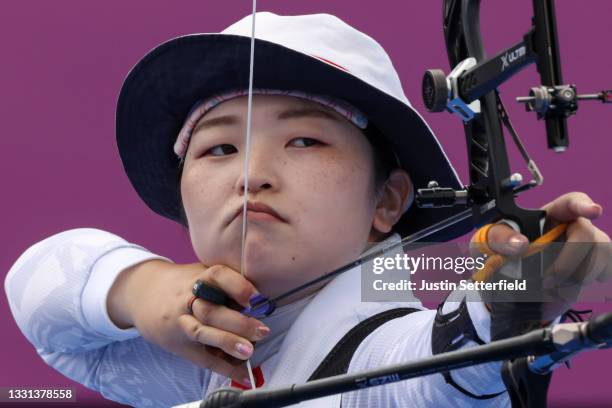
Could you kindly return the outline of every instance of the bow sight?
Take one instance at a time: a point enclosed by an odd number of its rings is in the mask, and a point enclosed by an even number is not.
[[[460,117],[466,125],[466,133],[486,127],[495,127],[493,123],[485,125],[483,117],[480,124],[467,127],[468,123],[483,114],[480,99],[493,91],[500,119],[510,132],[516,144],[527,163],[534,180],[522,186],[522,175],[515,173],[499,181],[499,187],[505,191],[510,190],[516,194],[541,183],[543,179],[536,165],[529,157],[523,145],[510,124],[496,88],[522,69],[535,62],[541,77],[541,85],[530,89],[529,96],[516,98],[517,102],[524,103],[527,111],[535,111],[538,119],[545,119],[548,147],[562,153],[569,144],[566,120],[569,116],[575,114],[578,108],[578,100],[599,100],[603,103],[612,103],[612,90],[604,90],[595,94],[577,95],[575,84],[562,84],[554,4],[552,0],[533,0],[534,11],[533,26],[521,41],[489,58],[485,58],[479,31],[479,0],[460,1],[456,0],[446,0],[444,4],[444,31],[450,64],[454,67],[447,77],[441,69],[430,69],[425,72],[422,82],[422,95],[425,106],[431,112],[449,111]],[[434,180],[426,189],[420,189],[417,199],[422,207],[442,207],[465,204],[467,195],[476,203],[488,202],[489,195],[481,194],[482,186],[478,177],[472,177],[472,191],[456,191],[446,188],[440,188]],[[468,141],[471,159],[471,171],[486,175],[490,161],[480,153],[487,151],[487,141],[481,137],[475,137]]]

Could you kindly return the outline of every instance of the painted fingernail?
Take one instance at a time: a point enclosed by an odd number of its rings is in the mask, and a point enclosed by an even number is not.
[[[253,351],[253,347],[249,344],[240,343],[236,343],[235,350],[241,355],[246,357],[250,356]]]
[[[598,213],[602,213],[603,211],[603,210],[602,206],[594,203],[590,205],[590,207],[591,209],[598,212]]]
[[[524,245],[526,242],[525,238],[521,236],[514,236],[509,239],[508,245],[506,246],[511,252],[515,253],[521,250]]]
[[[266,326],[262,326],[264,325],[257,327],[255,331],[256,336],[258,339],[262,339],[267,336],[270,332],[272,330]]]

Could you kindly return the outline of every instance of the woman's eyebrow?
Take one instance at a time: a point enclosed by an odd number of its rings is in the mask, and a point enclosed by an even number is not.
[[[316,117],[323,118],[335,121],[340,121],[340,119],[327,111],[321,110],[314,108],[307,107],[305,108],[299,108],[289,109],[282,111],[278,114],[277,119],[281,120],[292,119],[297,119],[307,117]],[[236,115],[226,115],[220,116],[199,122],[191,133],[194,135],[201,130],[221,126],[229,126],[238,124],[241,122],[241,118]]]
[[[191,135],[194,135],[201,130],[210,128],[218,126],[222,126],[235,125],[240,123],[240,117],[233,115],[225,115],[221,116],[199,122],[193,130]]]
[[[331,113],[324,110],[308,107],[300,108],[290,109],[280,112],[277,118],[280,120],[285,119],[290,119],[306,117],[316,117],[329,119],[335,121],[340,121],[340,119]]]

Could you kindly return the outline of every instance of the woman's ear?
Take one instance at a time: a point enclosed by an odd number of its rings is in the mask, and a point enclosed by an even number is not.
[[[392,228],[399,220],[404,213],[410,199],[413,186],[410,177],[406,171],[402,169],[393,169],[382,188],[377,198],[376,208],[372,224],[372,229],[384,234],[390,232]]]

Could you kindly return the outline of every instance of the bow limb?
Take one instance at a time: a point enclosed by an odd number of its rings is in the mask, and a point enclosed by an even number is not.
[[[534,89],[532,97],[522,99],[531,103],[529,110],[537,111],[539,119],[546,119],[548,146],[558,152],[564,151],[568,144],[566,119],[577,110],[577,99],[574,86],[562,84],[554,5],[553,0],[533,0],[533,25],[520,42],[490,58],[485,55],[480,30],[480,0],[444,0],[444,31],[450,64],[455,70],[446,78],[434,69],[427,72],[425,84],[427,88],[426,96],[439,94],[440,98],[426,98],[427,107],[433,111],[449,110],[462,116],[467,143],[470,166],[470,184],[468,188],[475,226],[490,222],[496,217],[511,221],[516,229],[528,238],[530,242],[537,242],[542,235],[546,212],[541,210],[520,208],[514,198],[521,192],[541,184],[543,179],[513,130],[496,87],[530,63],[536,62],[542,85]],[[521,276],[529,290],[526,297],[515,295],[511,297],[486,297],[491,306],[491,339],[498,340],[522,334],[541,326],[542,318],[542,280],[543,258],[541,253],[521,260]],[[513,407],[537,407],[546,405],[546,395],[551,373],[538,377],[527,368],[526,359],[508,360],[503,363],[502,376],[510,394]],[[523,185],[521,175],[511,174],[502,125],[507,127],[524,158],[535,180]],[[447,98],[440,93],[447,87],[441,79],[448,79],[453,85]],[[543,106],[534,105],[543,97],[551,98],[552,104]],[[467,114],[462,114],[457,108],[467,107]]]

